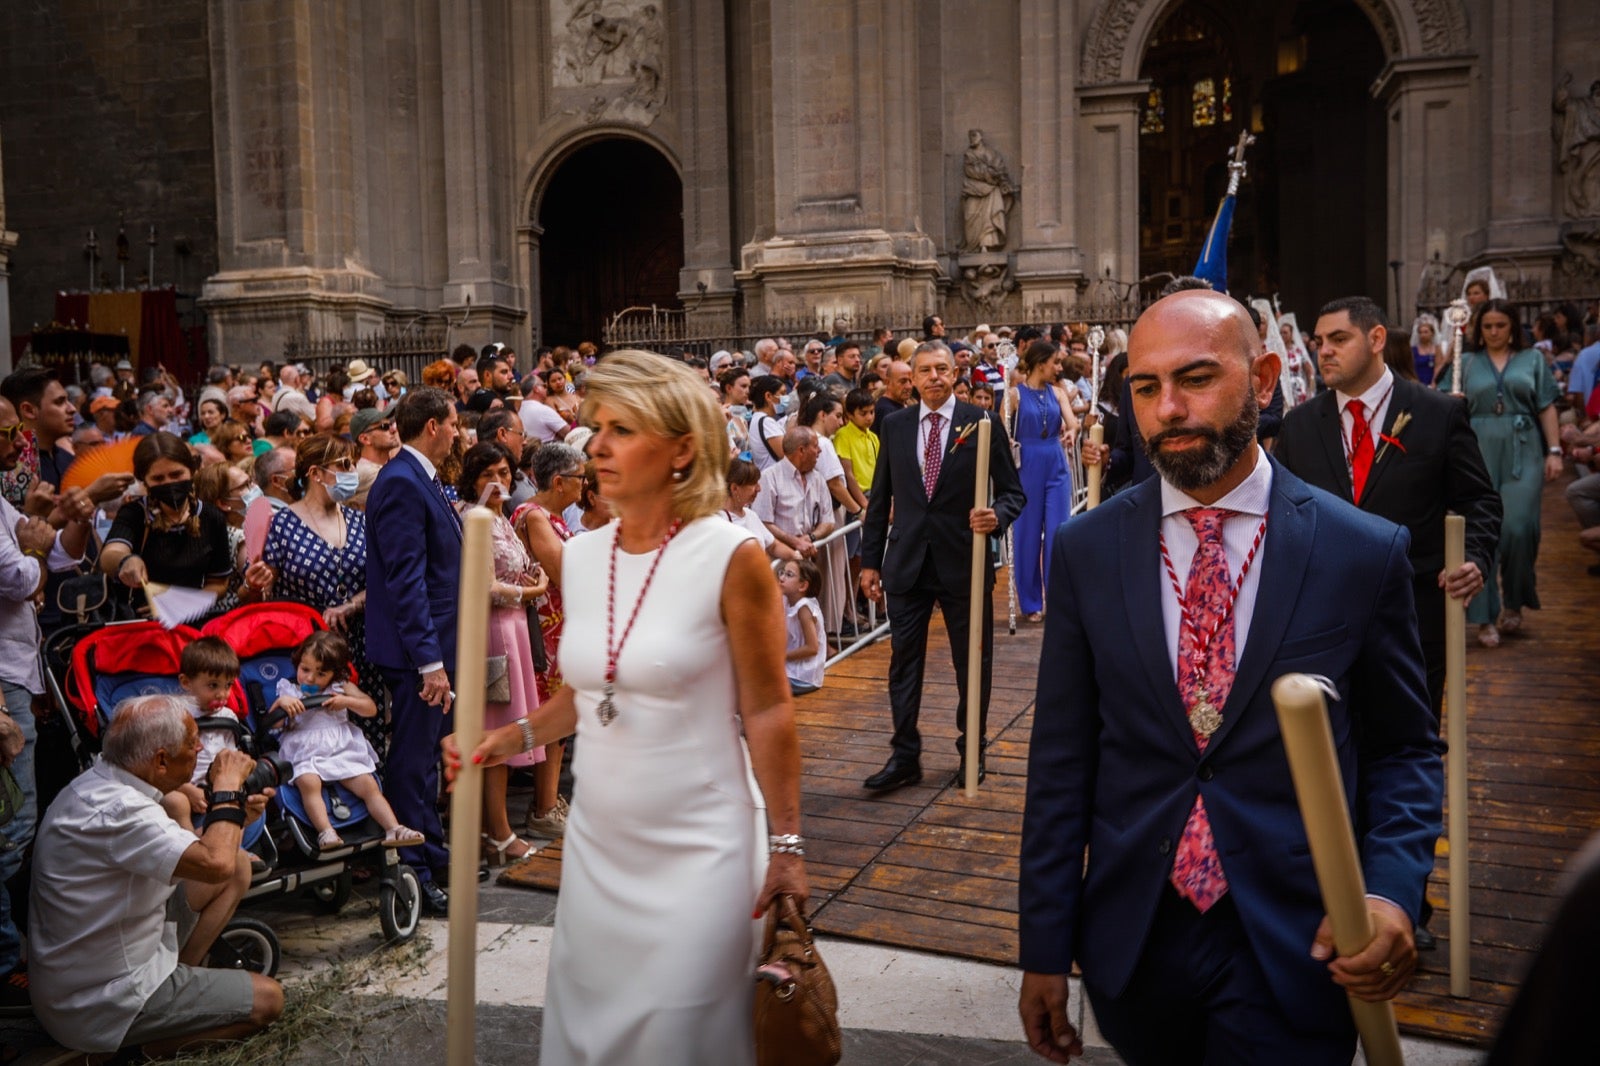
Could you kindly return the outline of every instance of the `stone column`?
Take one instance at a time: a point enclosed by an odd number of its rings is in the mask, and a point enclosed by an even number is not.
[[[453,340],[478,345],[494,340],[512,341],[525,312],[511,274],[513,213],[507,176],[512,172],[509,137],[509,93],[498,73],[510,68],[509,32],[504,5],[486,0],[441,0],[439,5],[444,137],[447,275],[441,309],[453,322],[466,318],[466,326],[453,332]]]
[[[769,0],[766,19],[751,20],[759,69],[764,63],[770,75],[770,117],[757,115],[757,126],[770,129],[770,185],[758,184],[758,196],[771,199],[756,214],[772,218],[772,234],[744,246],[739,276],[754,314],[813,314],[821,326],[840,314],[853,320],[866,311],[932,307],[938,267],[932,244],[916,220],[920,189],[920,117],[917,110],[918,56],[908,43],[916,39],[918,10],[913,0]],[[830,293],[824,301],[814,298],[817,289]],[[756,167],[758,181],[767,168]]]
[[[1388,120],[1388,259],[1400,261],[1398,306],[1389,309],[1397,326],[1408,328],[1416,309],[1416,299],[1423,268],[1432,260],[1449,266],[1470,254],[1462,236],[1470,232],[1476,212],[1472,190],[1475,184],[1461,181],[1461,168],[1476,165],[1464,146],[1471,144],[1472,60],[1457,58],[1411,58],[1392,62],[1374,84],[1374,95],[1385,103]]]
[[[304,0],[262,0],[251,5],[212,0],[210,10],[214,137],[218,186],[219,272],[206,280],[199,305],[208,311],[211,350],[238,364],[280,358],[286,338],[353,336],[380,328],[389,305],[382,280],[367,267],[362,252],[365,187],[353,139],[363,127],[354,115],[362,108],[360,12]]]
[[[18,243],[18,235],[6,228],[3,161],[0,161],[0,346],[0,377],[12,370],[10,313],[9,306],[9,255]]]
[[[1478,182],[1485,191],[1488,211],[1479,246],[1468,250],[1483,255],[1541,254],[1547,259],[1558,244],[1555,217],[1555,159],[1551,144],[1551,110],[1555,87],[1553,64],[1556,20],[1553,0],[1493,0],[1484,6],[1488,20],[1483,33],[1486,79],[1479,99],[1493,103],[1483,108],[1487,122],[1481,159],[1459,160],[1477,171]]]
[[[687,0],[674,24],[677,41],[675,55],[682,58],[671,65],[673,90],[683,95],[674,110],[682,124],[681,151],[683,196],[684,266],[680,274],[679,298],[690,315],[726,317],[732,310],[735,295],[734,270],[735,247],[732,230],[730,130],[725,78],[706,77],[704,73],[725,67],[727,28],[722,0]],[[530,306],[539,306],[531,293]]]
[[[1139,247],[1139,126],[1141,105],[1148,91],[1147,81],[1098,84],[1078,87],[1076,199],[1082,224],[1077,232],[1077,243],[1084,251],[1081,256],[1083,273],[1094,281],[1131,283],[1140,276]]]
[[[1078,65],[1075,0],[1022,0],[1020,12],[1021,62],[1017,70],[1024,81],[1020,92],[1022,157],[1019,223],[1015,229],[1015,272],[1025,307],[1041,302],[1072,303],[1084,277],[1083,257],[1079,251],[1073,178],[1077,169],[1077,147],[1071,110]]]

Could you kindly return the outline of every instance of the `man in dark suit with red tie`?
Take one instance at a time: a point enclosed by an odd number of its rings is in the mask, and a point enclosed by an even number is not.
[[[1349,1066],[1356,1034],[1345,993],[1377,1002],[1401,990],[1417,962],[1411,933],[1441,819],[1443,779],[1436,726],[1427,705],[1404,530],[1311,487],[1272,461],[1255,440],[1258,419],[1278,379],[1278,358],[1266,352],[1244,308],[1223,293],[1188,291],[1161,299],[1142,315],[1130,337],[1128,370],[1136,416],[1157,474],[1057,530],[1029,761],[1019,889],[1021,1018],[1032,1049],[1058,1063],[1082,1048],[1066,1013],[1068,974],[1076,962],[1100,1028],[1128,1065]],[[1321,675],[1333,689],[1328,715],[1365,876],[1374,940],[1357,955],[1336,958],[1269,689],[1288,672]]]
[[[1388,337],[1382,311],[1372,299],[1356,295],[1329,302],[1318,315],[1315,338],[1321,374],[1329,388],[1289,413],[1280,432],[1274,458],[1307,482],[1407,528],[1411,535],[1410,559],[1414,573],[1413,588],[1432,711],[1437,719],[1442,707],[1445,673],[1445,595],[1467,602],[1480,590],[1492,568],[1502,515],[1502,502],[1490,479],[1464,403],[1459,398],[1394,375],[1382,357]],[[1454,571],[1445,570],[1444,521],[1447,511],[1466,518],[1466,562]],[[1420,949],[1433,949],[1436,940],[1427,927],[1433,909],[1425,898],[1415,934]]]
[[[889,690],[894,723],[891,756],[883,769],[863,782],[866,788],[881,792],[921,781],[919,715],[928,626],[936,602],[943,613],[958,682],[957,743],[964,764],[973,533],[1000,535],[1019,514],[1026,499],[1000,423],[982,409],[954,399],[955,369],[953,357],[941,340],[922,341],[912,355],[912,378],[921,402],[885,416],[880,431],[881,451],[865,519],[861,549],[860,589],[880,603],[887,592],[891,634]],[[992,606],[993,566],[984,566],[982,621],[981,715],[986,720],[992,668],[993,627]],[[976,480],[977,425],[986,417],[992,422],[988,477],[992,484],[991,507],[973,509]]]

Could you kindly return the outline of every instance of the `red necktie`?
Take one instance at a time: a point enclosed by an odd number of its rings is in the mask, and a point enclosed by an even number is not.
[[[926,497],[931,500],[940,473],[942,458],[940,431],[942,416],[937,412],[931,412],[927,418],[927,436],[925,444],[923,478]]]
[[[1370,471],[1374,456],[1374,446],[1363,402],[1359,400],[1350,400],[1347,407],[1352,417],[1351,442],[1352,501],[1359,503]]]
[[[1215,508],[1197,508],[1182,512],[1194,528],[1199,543],[1190,567],[1185,595],[1188,612],[1181,612],[1178,657],[1178,689],[1187,711],[1203,701],[1220,710],[1226,701],[1234,678],[1235,638],[1231,577],[1222,535],[1223,521],[1234,512]],[[1203,914],[1225,894],[1228,888],[1202,797],[1197,795],[1178,847],[1171,876],[1174,887]],[[1201,753],[1206,749],[1210,737],[1193,734]],[[1216,629],[1208,644],[1202,642]]]

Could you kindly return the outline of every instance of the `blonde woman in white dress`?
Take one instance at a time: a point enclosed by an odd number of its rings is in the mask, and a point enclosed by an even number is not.
[[[575,787],[563,850],[562,880],[547,985],[540,1057],[543,1066],[750,1065],[755,1063],[751,1014],[761,915],[780,893],[808,896],[799,818],[799,750],[785,665],[785,620],[775,579],[755,538],[723,517],[727,444],[720,410],[704,382],[683,366],[650,353],[625,351],[607,355],[590,374],[581,420],[596,430],[587,448],[616,521],[565,546],[558,576],[568,610],[558,659],[567,685],[530,717],[488,733],[471,757],[485,766],[576,730]],[[453,776],[462,761],[452,738],[445,738],[446,773]]]

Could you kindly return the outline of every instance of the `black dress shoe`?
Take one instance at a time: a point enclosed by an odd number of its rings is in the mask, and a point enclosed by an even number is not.
[[[432,879],[420,882],[422,913],[429,916],[438,917],[448,916],[449,904],[448,892]]]
[[[922,779],[922,772],[919,764],[905,762],[892,758],[882,770],[866,779],[863,784],[866,789],[874,791],[886,791],[920,783]]]
[[[1437,937],[1424,925],[1418,925],[1414,930],[1414,943],[1417,951],[1431,951],[1437,949]]]

